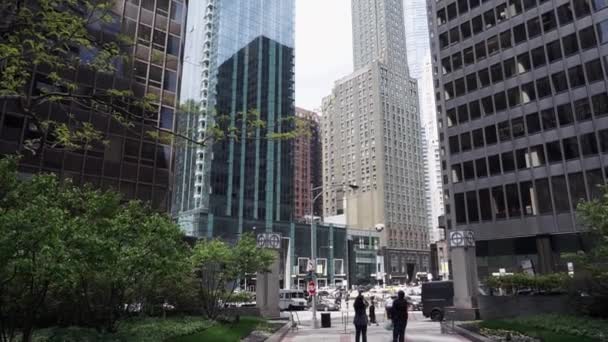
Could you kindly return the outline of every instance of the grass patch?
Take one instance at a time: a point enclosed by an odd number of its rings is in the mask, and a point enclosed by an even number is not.
[[[191,335],[170,339],[168,342],[237,342],[241,339],[247,336],[254,330],[260,330],[267,331],[270,327],[267,322],[260,318],[256,317],[241,317],[239,323],[235,324],[217,325],[198,333]]]
[[[539,339],[542,341],[563,342],[595,342],[601,340],[587,337],[566,334],[560,333],[526,324],[513,321],[505,321],[498,320],[494,321],[485,321],[480,323],[480,327],[493,330],[502,330],[515,331],[523,334],[527,336]]]
[[[145,318],[131,319],[120,322],[117,332],[113,334],[97,332],[95,329],[76,327],[43,329],[35,332],[33,338],[33,342],[145,342],[162,342],[173,337],[193,334],[197,332],[202,331],[210,327],[213,323],[200,317],[173,317],[168,319],[154,318]]]

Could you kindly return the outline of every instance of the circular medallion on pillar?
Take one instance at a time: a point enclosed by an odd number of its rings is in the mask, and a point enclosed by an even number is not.
[[[450,248],[458,248],[475,247],[475,242],[474,235],[473,231],[468,230],[466,231],[451,231],[449,235]]]

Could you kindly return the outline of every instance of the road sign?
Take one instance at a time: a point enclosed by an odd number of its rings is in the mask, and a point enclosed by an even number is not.
[[[260,248],[279,249],[281,248],[281,244],[282,238],[280,234],[274,233],[262,233],[257,235],[257,247]]]
[[[316,286],[314,281],[310,281],[308,285],[308,292],[311,296],[315,295],[316,291]]]
[[[316,263],[314,259],[309,259],[308,262],[307,267],[307,271],[310,272],[314,272],[315,270],[315,265]]]

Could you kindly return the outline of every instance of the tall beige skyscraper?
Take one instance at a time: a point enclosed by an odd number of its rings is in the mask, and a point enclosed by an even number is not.
[[[386,272],[390,275],[391,282],[403,282],[411,279],[419,272],[428,270],[428,247],[429,229],[426,217],[424,170],[422,156],[421,128],[416,81],[409,76],[407,65],[403,5],[401,0],[352,0],[353,24],[353,50],[355,72],[335,82],[331,95],[324,99],[322,120],[323,156],[324,217],[345,213],[348,226],[359,230],[381,231],[380,245],[368,247],[382,252]],[[335,184],[353,184],[360,186],[357,190],[336,191]]]

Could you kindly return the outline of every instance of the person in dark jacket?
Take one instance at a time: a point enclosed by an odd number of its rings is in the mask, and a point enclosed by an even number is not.
[[[405,342],[405,332],[407,324],[408,318],[408,304],[405,298],[405,294],[402,290],[398,292],[398,297],[393,303],[392,308],[392,312],[391,316],[393,323],[393,342]]]
[[[375,313],[375,300],[374,302],[375,297],[373,296],[372,295],[370,299],[369,314],[369,321],[370,325],[373,324],[379,325],[377,324]]]
[[[367,342],[367,326],[368,322],[366,314],[366,307],[364,299],[361,293],[359,293],[354,302],[355,315],[354,317],[353,324],[355,325],[356,333],[356,342],[360,342],[362,337],[362,342]]]

